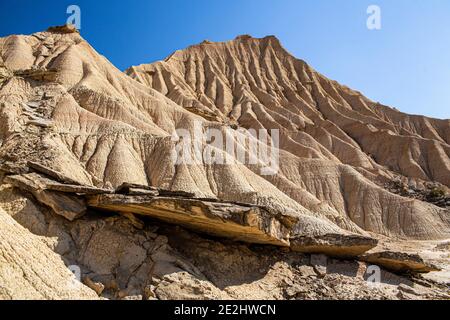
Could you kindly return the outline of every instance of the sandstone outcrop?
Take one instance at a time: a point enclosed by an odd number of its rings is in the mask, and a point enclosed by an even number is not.
[[[400,252],[390,251],[381,251],[379,252],[375,252],[369,253],[363,256],[362,260],[387,268],[387,269],[399,272],[411,272],[425,273],[433,271],[439,271],[439,268],[431,264],[426,262],[417,254],[412,254]]]
[[[301,235],[295,236],[291,238],[291,248],[295,251],[307,253],[324,253],[332,257],[349,258],[357,257],[377,246],[378,241],[374,238],[357,235],[343,234],[327,234],[323,235],[317,235],[311,236]]]
[[[256,206],[244,205],[222,202],[213,202],[186,198],[151,196],[99,195],[90,197],[87,204],[93,208],[122,212],[127,212],[157,218],[163,221],[187,227],[194,230],[214,235],[252,243],[268,244],[282,246],[289,246],[289,237],[299,219],[295,216],[277,214]]]
[[[72,182],[60,173],[32,163],[30,168],[47,174],[33,172],[20,175],[6,175],[2,181],[21,190],[32,193],[37,201],[53,210],[53,212],[72,221],[86,214],[88,207],[123,214],[137,225],[141,224],[133,215],[146,216],[169,223],[184,226],[192,230],[212,235],[239,241],[288,247],[295,251],[314,253],[326,253],[330,255],[342,257],[356,257],[376,246],[378,240],[365,236],[353,235],[332,225],[328,226],[329,230],[323,228],[321,221],[312,217],[299,215],[294,212],[280,212],[264,207],[246,203],[239,203],[214,199],[197,198],[192,194],[185,192],[165,190],[152,187],[126,183],[118,187],[115,191],[76,184],[58,182],[47,176],[55,177],[61,181]]]
[[[13,165],[20,172],[30,161],[40,163],[77,183],[109,189],[128,183],[193,193],[198,197],[256,204],[282,211],[293,211],[323,221],[324,229],[332,224],[353,233],[371,232],[411,239],[443,239],[449,237],[449,216],[446,209],[421,201],[394,194],[377,184],[379,179],[408,178],[412,184],[420,185],[431,180],[447,186],[446,177],[450,176],[448,166],[448,121],[409,116],[371,102],[361,95],[327,79],[287,53],[274,37],[259,39],[245,37],[226,43],[198,45],[175,53],[163,62],[131,68],[128,72],[135,80],[119,71],[101,56],[77,33],[43,32],[28,36],[12,36],[1,39],[3,63],[10,72],[35,68],[57,70],[56,81],[50,82],[15,76],[4,82],[0,90],[3,122],[0,137],[2,144],[0,155],[4,164]],[[198,122],[204,130],[213,127],[226,133],[229,128],[247,129],[252,128],[280,129],[279,172],[272,176],[261,175],[261,164],[209,165],[202,159],[191,165],[174,165],[171,157],[174,146],[172,135],[175,129],[193,130]],[[413,156],[395,165],[397,151],[387,154],[385,150],[398,150],[404,145]],[[203,117],[200,112],[208,112],[220,116],[214,122]],[[415,173],[400,168],[413,168],[411,160],[419,164]],[[394,133],[389,139],[379,138],[387,131]],[[397,145],[376,147],[380,141]],[[416,154],[428,154],[419,159]],[[246,157],[252,152],[245,148]]]

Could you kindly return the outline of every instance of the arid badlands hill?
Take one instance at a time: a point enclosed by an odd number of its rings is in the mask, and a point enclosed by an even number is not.
[[[288,53],[275,37],[256,39],[246,35],[224,43],[205,42],[174,53],[164,61],[129,68],[124,74],[98,53],[71,27],[57,27],[28,36],[11,36],[0,39],[0,162],[2,186],[0,192],[0,250],[0,298],[91,298],[98,295],[108,298],[356,298],[448,298],[448,287],[431,280],[406,277],[389,273],[437,271],[425,258],[430,257],[445,271],[434,278],[448,283],[447,263],[449,252],[445,240],[450,238],[449,188],[450,184],[450,121],[408,115],[365,98],[362,94],[328,79]],[[237,158],[233,151],[209,144],[203,135],[213,129],[243,153],[245,161],[229,163],[208,160],[208,151],[218,158]],[[275,139],[275,128],[279,133],[279,144],[269,140],[254,143],[277,159],[255,157],[248,131],[266,129]],[[364,279],[369,262],[383,266],[383,283],[374,289]],[[85,286],[77,286],[63,266],[79,266]],[[182,144],[191,162],[174,163],[173,152]],[[28,259],[36,259],[36,263],[25,268]]]

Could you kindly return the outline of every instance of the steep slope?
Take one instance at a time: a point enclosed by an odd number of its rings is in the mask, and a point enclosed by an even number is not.
[[[0,207],[0,300],[7,299],[97,299],[98,297],[95,292],[82,285],[66,267],[61,257],[51,250],[45,242],[20,225]]]
[[[0,298],[110,298],[293,298],[411,298],[412,280],[383,271],[383,284],[374,290],[365,280],[368,260],[394,270],[437,271],[417,254],[417,248],[439,248],[439,259],[447,255],[445,243],[408,241],[450,238],[449,209],[394,193],[382,186],[397,178],[420,189],[430,183],[446,192],[449,185],[449,121],[406,115],[373,102],[315,72],[307,64],[290,56],[273,36],[258,40],[244,35],[226,43],[205,43],[176,52],[164,61],[130,68],[125,74],[96,52],[73,27],[61,26],[31,35],[0,38],[0,283]],[[417,298],[446,298],[448,290],[431,282],[418,287]],[[63,264],[75,264],[81,267],[83,282],[97,294],[74,281]],[[259,140],[250,133],[258,129],[269,130],[272,139]],[[396,253],[398,237],[407,240],[408,253]],[[211,143],[222,137],[237,149],[230,149]],[[337,256],[361,260],[348,263],[330,259]],[[176,163],[174,156],[182,146],[185,158]],[[257,149],[263,149],[276,158],[258,157]],[[275,143],[273,129],[279,129],[279,144]],[[370,253],[360,256],[376,245],[378,239],[382,243]],[[447,271],[447,262],[438,265]]]
[[[283,48],[275,37],[256,39],[249,36],[241,36],[232,41],[223,43],[206,42],[176,52],[163,61],[131,68],[126,71],[129,75],[149,87],[156,89],[192,113],[226,124],[236,125],[249,129],[253,128],[280,129],[280,171],[278,175],[264,177],[279,189],[309,209],[317,212],[319,206],[327,205],[339,213],[327,214],[332,220],[349,219],[363,229],[378,233],[427,238],[430,234],[448,236],[448,213],[427,204],[396,196],[372,184],[395,179],[402,179],[412,185],[420,186],[427,182],[439,182],[448,187],[450,182],[450,120],[437,120],[419,116],[409,116],[369,100],[359,93],[326,78],[312,69],[303,61],[294,58]],[[340,223],[344,227],[351,228],[350,224]],[[445,221],[436,225],[433,221]]]
[[[81,183],[105,187],[116,187],[126,182],[192,192],[197,196],[262,205],[278,211],[316,217],[298,228],[300,233],[319,235],[340,232],[340,228],[363,235],[367,231],[392,236],[419,239],[437,239],[449,237],[449,211],[426,203],[394,195],[374,183],[374,177],[389,177],[393,174],[366,154],[366,149],[384,141],[378,137],[385,132],[392,136],[389,141],[403,141],[405,147],[417,156],[434,174],[431,178],[445,182],[448,176],[448,122],[420,118],[432,131],[413,129],[412,121],[400,120],[394,125],[389,122],[389,112],[372,111],[366,99],[338,86],[314,72],[304,63],[291,57],[282,49],[277,40],[271,37],[260,40],[243,37],[226,44],[203,44],[172,55],[167,61],[140,68],[151,70],[138,73],[141,84],[122,73],[101,56],[73,30],[64,26],[29,36],[10,36],[0,40],[2,63],[6,74],[0,92],[3,120],[1,157],[6,171],[24,171],[28,160],[40,162]],[[198,125],[201,131],[213,128],[229,136],[243,151],[248,159],[253,151],[238,138],[242,131],[230,130],[229,124],[235,122],[247,129],[281,129],[279,150],[269,143],[265,147],[279,156],[279,170],[273,175],[262,175],[263,162],[226,164],[208,163],[204,153],[190,153],[196,161],[192,164],[174,164],[172,154],[176,146],[173,136],[175,130],[186,130],[192,135],[191,150],[208,148],[208,143],[195,135]],[[213,121],[201,117],[205,113],[217,115]],[[364,142],[367,137],[374,137],[366,148]],[[212,149],[224,157],[228,151]],[[387,148],[401,148],[397,143]],[[399,135],[407,130],[411,135]],[[442,168],[431,163],[443,163]]]
[[[126,72],[139,81],[159,91],[187,109],[213,115],[224,122],[235,122],[244,127],[282,128],[287,137],[282,149],[302,157],[333,160],[377,174],[391,175],[390,170],[413,180],[436,181],[450,187],[449,143],[450,139],[450,120],[439,120],[418,116],[410,116],[369,100],[359,93],[328,79],[315,71],[304,62],[291,56],[273,36],[257,39],[247,36],[240,36],[233,41],[222,43],[205,42],[174,53],[164,61],[131,68]]]
[[[156,91],[140,84],[118,70],[96,52],[76,31],[66,26],[28,36],[13,36],[1,39],[3,65],[8,74],[0,90],[0,101],[4,123],[3,143],[0,153],[4,172],[11,173],[28,171],[28,161],[38,162],[61,173],[73,181],[83,184],[105,187],[117,187],[126,182],[172,190],[192,191],[196,196],[249,203],[268,207],[282,214],[287,213],[302,217],[300,228],[308,226],[304,233],[310,235],[320,235],[345,232],[318,214],[310,211],[242,164],[226,165],[214,164],[206,165],[202,158],[197,165],[173,164],[172,153],[176,145],[171,135],[178,128],[194,130],[195,126],[224,128],[218,124],[210,122],[191,113]],[[200,140],[201,148],[206,148],[206,143]],[[257,171],[260,166],[257,162],[253,169]],[[192,140],[192,145],[199,143]]]

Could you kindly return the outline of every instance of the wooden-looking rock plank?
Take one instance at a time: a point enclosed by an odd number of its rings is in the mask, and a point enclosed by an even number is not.
[[[378,241],[376,239],[364,236],[358,235],[332,234],[324,234],[326,235],[312,237],[308,236],[298,236],[291,238],[291,247],[293,251],[308,253],[324,253],[329,256],[343,258],[350,258],[359,256],[377,246]]]
[[[42,173],[48,176],[53,178],[62,183],[72,184],[77,185],[81,184],[80,183],[70,178],[65,176],[61,173],[45,166],[36,162],[30,161],[27,164],[29,168],[40,173]]]
[[[41,174],[37,173],[27,173],[29,174],[18,175],[14,175],[5,177],[5,182],[10,184],[16,187],[30,192],[38,190],[49,190],[62,192],[66,193],[83,194],[96,194],[111,193],[113,190],[99,188],[90,186],[85,186],[77,184],[70,184],[60,183],[50,179]]]
[[[130,183],[124,183],[116,189],[115,193],[119,194],[140,195],[152,195],[156,196],[159,195],[158,189],[154,187],[149,186]]]
[[[426,262],[417,254],[407,253],[403,252],[387,251],[376,252],[367,254],[362,257],[361,260],[378,265],[392,271],[399,272],[427,273],[434,271],[440,271],[441,269],[435,266],[430,263]]]
[[[188,199],[173,197],[134,196],[116,195],[97,195],[88,197],[88,206],[95,208],[113,211],[128,212],[152,217],[167,222],[184,226],[195,230],[214,235],[252,243],[269,244],[281,246],[288,246],[291,229],[291,226],[287,225],[276,215],[256,206],[241,206],[229,203],[207,202],[195,199]]]

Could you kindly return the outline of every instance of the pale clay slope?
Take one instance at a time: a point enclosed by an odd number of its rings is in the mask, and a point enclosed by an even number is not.
[[[259,204],[282,213],[295,214],[299,219],[297,235],[320,236],[330,234],[369,233],[409,239],[444,239],[450,237],[450,219],[448,211],[430,204],[392,194],[375,183],[380,179],[390,179],[398,176],[418,186],[429,180],[450,186],[450,121],[406,115],[368,100],[361,95],[318,74],[303,62],[290,56],[273,37],[255,39],[243,36],[231,42],[214,44],[207,42],[175,53],[163,62],[130,68],[125,75],[99,54],[76,33],[41,32],[30,36],[12,36],[0,39],[0,155],[2,167],[10,172],[24,169],[28,160],[38,161],[83,184],[114,188],[126,181],[168,189],[193,192],[198,196]],[[301,297],[306,283],[299,282],[291,259],[269,263],[274,267],[256,287],[221,285],[226,279],[216,277],[214,270],[199,272],[192,263],[202,267],[203,261],[184,261],[145,245],[145,237],[151,243],[158,238],[122,227],[122,222],[94,220],[89,223],[83,220],[67,226],[47,217],[48,230],[35,230],[36,224],[27,220],[43,214],[35,212],[18,220],[33,233],[47,236],[56,233],[58,240],[57,252],[68,260],[86,266],[86,274],[103,283],[108,282],[116,267],[126,263],[109,289],[115,298],[142,294],[160,298],[192,297],[228,298],[246,297],[251,291],[256,297],[275,298]],[[281,128],[280,172],[274,176],[260,176],[260,165],[246,166],[197,165],[175,167],[169,159],[173,145],[171,134],[177,128],[192,129],[198,120],[204,127],[227,128],[230,124],[247,128]],[[346,287],[353,279],[342,278],[342,297],[361,297],[373,294],[366,288],[362,278],[352,287]],[[42,287],[29,298],[64,298],[77,297],[69,290],[50,293]],[[153,261],[161,261],[159,279],[155,283],[148,272],[153,267],[146,257],[154,254]],[[404,297],[398,289],[376,293],[378,297]],[[259,290],[268,284],[277,288],[271,297]],[[22,291],[2,291],[2,297],[19,297]],[[292,276],[294,280],[271,278],[274,272]],[[282,291],[282,281],[292,281],[291,292]],[[309,298],[338,297],[332,291]],[[56,257],[49,265],[56,270],[62,266]],[[249,250],[241,247],[232,257],[239,257]],[[35,238],[23,229],[21,239]],[[122,243],[125,247],[109,247],[108,243]],[[51,279],[62,282],[68,275],[61,270],[61,280]],[[7,290],[14,287],[16,283],[8,283]],[[1,268],[15,268],[2,263]],[[178,251],[187,250],[178,244]],[[259,260],[264,256],[251,254]]]
[[[54,252],[44,241],[23,227],[18,223],[2,209],[0,207],[0,299],[96,299],[98,298],[95,292],[86,287],[76,280],[75,276],[68,269],[59,255]]]
[[[449,122],[401,115],[384,107],[376,107],[366,99],[326,79],[313,71],[304,63],[289,56],[274,38],[254,39],[243,37],[229,43],[205,44],[177,52],[164,62],[132,69],[131,75],[149,67],[152,79],[142,71],[137,77],[141,84],[122,73],[96,52],[76,33],[55,33],[43,32],[28,36],[10,36],[0,40],[3,63],[9,71],[36,68],[56,71],[52,82],[36,82],[27,77],[14,77],[3,84],[0,93],[4,121],[2,125],[3,157],[11,161],[38,160],[83,183],[118,186],[124,181],[192,192],[199,196],[261,204],[281,210],[322,217],[322,222],[312,227],[311,233],[321,234],[337,230],[335,226],[357,233],[369,232],[415,239],[441,239],[449,236],[449,217],[445,210],[432,205],[391,194],[373,183],[376,177],[388,177],[395,174],[382,165],[390,165],[417,182],[432,179],[448,185],[449,167]],[[173,145],[170,136],[175,128],[192,129],[195,121],[202,121],[204,127],[221,127],[220,122],[211,122],[191,112],[192,108],[210,110],[226,122],[236,121],[243,127],[282,128],[280,171],[276,176],[260,176],[260,166],[183,165],[176,167],[169,161]],[[30,115],[23,104],[43,97],[47,95],[36,115]],[[389,150],[403,149],[411,156],[394,157]],[[33,117],[49,122],[48,127],[34,126]],[[412,162],[422,168],[413,172]],[[385,134],[391,135],[388,140],[379,137]],[[393,165],[394,158],[400,162]],[[367,153],[380,162],[375,162]]]

